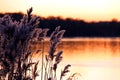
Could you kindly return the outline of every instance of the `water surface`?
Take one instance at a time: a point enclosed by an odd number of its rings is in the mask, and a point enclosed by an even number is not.
[[[63,39],[61,44],[58,46],[57,51],[62,50],[63,50],[63,60],[60,65],[63,67],[64,66],[67,64],[71,64],[73,66],[70,69],[71,73],[69,74],[76,73],[80,73],[81,76],[80,77],[81,80],[120,80],[120,38],[67,38]],[[49,46],[48,42],[45,42],[46,47],[45,48],[46,53],[48,50],[48,46]]]

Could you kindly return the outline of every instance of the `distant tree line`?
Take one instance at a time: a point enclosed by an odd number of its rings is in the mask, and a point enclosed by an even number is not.
[[[61,26],[61,28],[66,30],[66,34],[65,32],[64,37],[119,37],[120,35],[120,22],[118,22],[118,21],[114,19],[114,20],[107,22],[109,21],[99,22],[88,22],[90,23],[83,21],[85,20],[77,20],[69,18],[64,19],[60,17],[52,17],[52,16],[47,18],[41,17],[39,18],[41,18],[39,26],[42,28],[48,28],[52,30],[48,32],[50,33],[54,30],[56,26]],[[23,16],[23,14],[21,13],[5,13],[10,15],[12,15],[10,16],[14,19],[12,20],[16,20],[19,21]],[[2,14],[1,12],[0,17],[2,17],[6,14]]]

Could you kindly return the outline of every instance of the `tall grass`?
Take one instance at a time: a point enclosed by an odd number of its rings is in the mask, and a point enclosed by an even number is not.
[[[60,26],[58,26],[55,30],[55,32],[54,30],[50,37],[50,45],[49,49],[48,54],[45,55],[45,60],[43,64],[41,64],[45,67],[41,69],[43,70],[42,71],[41,74],[42,72],[41,79],[42,80],[57,80],[57,76],[55,75],[57,75],[56,70],[57,72],[58,65],[61,61],[63,57],[62,56],[63,51],[60,51],[56,52],[57,45],[60,44],[62,38],[65,31],[66,30],[60,30]],[[60,76],[59,74],[60,78],[59,80],[62,80],[62,77],[65,76],[66,73],[69,72],[68,67],[70,67],[69,63],[67,66],[65,66],[64,70],[61,71],[61,75]]]
[[[60,44],[62,38],[65,31],[66,30],[60,30],[60,26],[56,27],[55,31],[53,31],[50,37],[50,45],[49,50],[47,54],[44,54],[44,39],[46,36],[49,29],[44,29],[38,28],[39,23],[40,21],[39,17],[31,15],[32,11],[32,9],[31,7],[28,11],[27,9],[27,15],[24,16],[19,22],[12,20],[11,16],[7,15],[3,16],[5,17],[0,18],[0,79],[5,80],[3,79],[12,80],[36,80],[36,77],[40,75],[41,76],[41,79],[39,80],[57,80],[57,68],[59,67],[59,63],[60,63],[63,57],[62,58],[63,51],[60,51],[56,52],[57,45]],[[37,42],[37,41],[41,42],[42,48],[37,50],[36,53],[40,52],[42,57],[42,60],[40,61],[33,61],[33,52],[34,52],[31,47],[32,43],[33,42]],[[65,75],[65,74],[69,72],[69,69],[68,69],[71,65],[67,64],[61,72],[59,80],[62,80]],[[41,70],[40,74],[38,72],[38,64],[41,64]],[[68,80],[71,80],[69,77]]]
[[[4,17],[0,18],[0,67],[1,65],[0,73],[0,77],[3,78],[5,77],[6,79],[11,80],[27,80],[31,79],[35,80],[35,78],[37,75],[36,67],[38,64],[38,62],[33,62],[32,59],[32,53],[31,46],[30,46],[32,41],[41,41],[42,37],[43,39],[45,35],[46,36],[47,29],[45,33],[45,31],[40,28],[37,28],[39,23],[39,17],[31,15],[32,9],[31,7],[27,12],[27,15],[26,15],[22,18],[20,22],[14,21],[12,19],[9,15],[5,15]],[[44,35],[41,35],[40,37],[41,32],[42,34],[43,32],[44,31]],[[34,66],[33,70],[32,70],[31,66]]]

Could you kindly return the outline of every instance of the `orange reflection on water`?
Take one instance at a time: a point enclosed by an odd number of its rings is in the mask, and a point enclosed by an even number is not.
[[[79,78],[81,79],[79,80],[120,80],[120,75],[119,77],[120,71],[120,39],[118,38],[112,39],[114,38],[90,38],[78,38],[76,39],[63,39],[63,41],[58,47],[57,51],[59,50],[63,50],[63,60],[60,64],[60,68],[61,68],[67,64],[71,64],[73,66],[70,68],[70,72],[71,71],[69,75],[74,73],[78,73],[80,74]],[[48,42],[45,42],[47,47],[45,49],[46,53],[48,49]],[[59,71],[58,74],[60,74]]]

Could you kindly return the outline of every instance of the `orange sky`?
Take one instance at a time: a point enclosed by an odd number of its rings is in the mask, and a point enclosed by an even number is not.
[[[33,13],[38,15],[46,17],[49,16],[61,16],[65,18],[67,17],[81,19],[88,21],[107,21],[105,20],[109,21],[113,19],[114,18],[118,19],[120,22],[120,0],[0,0],[0,12],[26,12],[27,9],[31,7],[33,7],[34,10]]]

